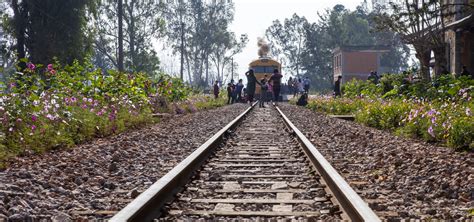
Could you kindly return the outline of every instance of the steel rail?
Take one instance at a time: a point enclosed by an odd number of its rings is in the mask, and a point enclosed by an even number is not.
[[[240,115],[219,131],[185,159],[140,195],[110,219],[111,222],[140,221],[151,221],[155,218],[160,215],[160,208],[173,198],[180,188],[186,184],[197,168],[198,169],[202,165],[209,156],[221,142],[228,131],[236,127],[239,122],[253,109],[256,103],[254,103]]]
[[[297,129],[294,125],[279,108],[275,106],[278,111],[285,121],[286,125],[292,130],[303,147],[306,154],[321,175],[323,179],[327,184],[331,192],[334,196],[348,218],[352,221],[361,221],[376,222],[381,221],[380,219],[367,204],[350,186],[344,179],[323,156],[301,131]]]

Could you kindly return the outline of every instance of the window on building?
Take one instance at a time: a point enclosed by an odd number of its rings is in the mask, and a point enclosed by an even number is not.
[[[274,69],[278,69],[277,68],[276,66],[256,66],[251,68],[253,69],[255,73],[273,73]]]

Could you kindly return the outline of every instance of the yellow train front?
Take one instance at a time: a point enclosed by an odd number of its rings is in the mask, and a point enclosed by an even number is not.
[[[264,78],[266,77],[267,81],[270,78],[273,73],[275,69],[278,69],[281,74],[281,64],[277,61],[270,58],[264,57],[263,57],[256,60],[255,60],[249,64],[249,68],[253,69],[257,80],[260,81]],[[256,95],[260,94],[260,87],[256,87]]]

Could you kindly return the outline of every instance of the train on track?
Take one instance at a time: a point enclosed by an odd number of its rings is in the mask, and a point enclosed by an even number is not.
[[[260,80],[266,77],[267,81],[273,73],[275,69],[278,69],[281,74],[282,69],[281,68],[281,63],[275,60],[268,57],[261,57],[258,59],[253,61],[249,64],[249,68],[254,70],[255,75],[257,79],[257,80],[261,81]],[[260,94],[260,87],[257,87],[256,92],[256,94]]]

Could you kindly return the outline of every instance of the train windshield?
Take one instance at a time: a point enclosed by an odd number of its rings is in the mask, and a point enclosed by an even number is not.
[[[255,66],[251,68],[253,69],[255,73],[273,73],[274,69],[278,68],[275,66]]]

